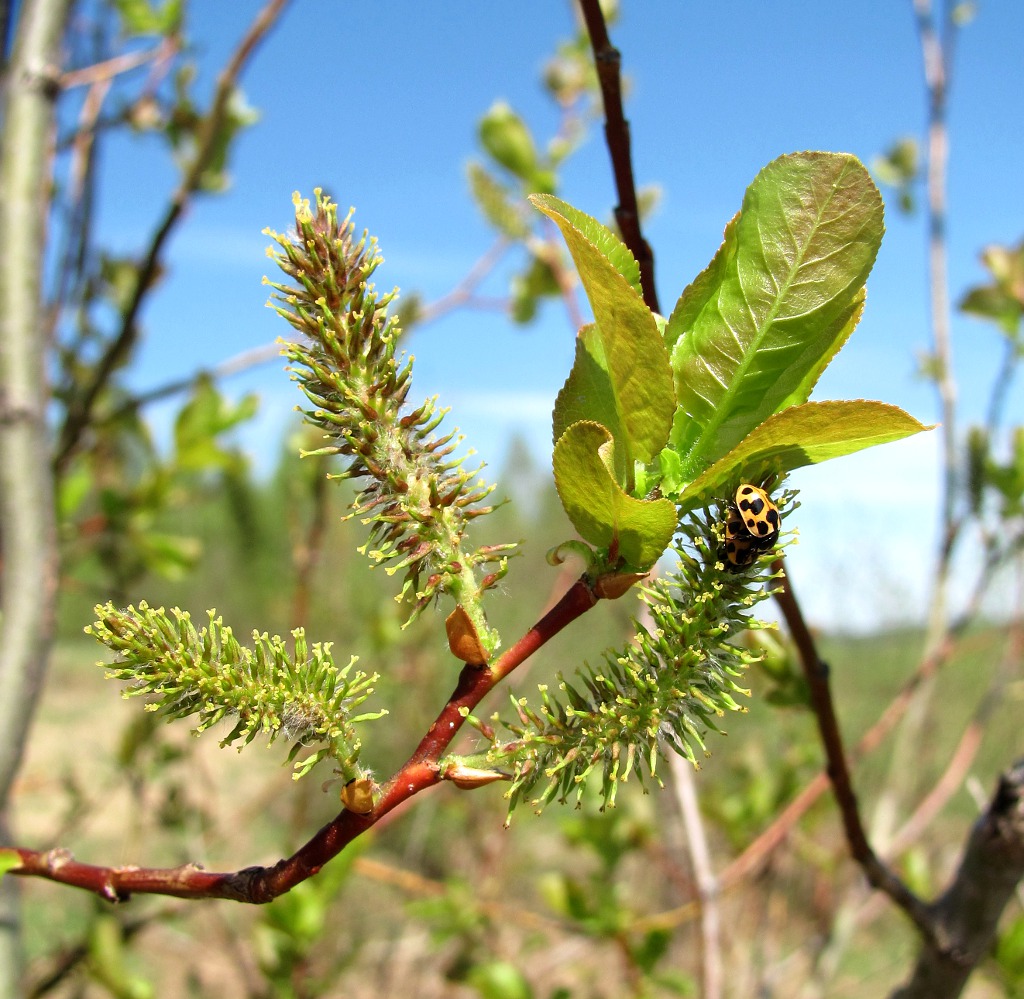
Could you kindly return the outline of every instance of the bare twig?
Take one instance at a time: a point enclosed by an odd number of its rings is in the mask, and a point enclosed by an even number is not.
[[[217,381],[225,379],[270,362],[281,357],[283,340],[243,351],[210,369],[201,369],[184,378],[175,380],[134,396],[112,411],[102,422],[115,422],[126,415],[153,403],[177,394],[188,391],[207,379]]]
[[[908,916],[926,939],[931,940],[935,931],[927,906],[877,857],[869,843],[862,823],[832,698],[827,666],[819,657],[815,643],[795,599],[783,565],[780,559],[775,564],[781,585],[777,600],[798,651],[809,687],[811,700],[827,762],[827,771],[839,809],[850,853],[861,867],[869,883],[889,896]]]
[[[69,404],[60,432],[53,465],[58,472],[68,463],[89,423],[97,400],[115,370],[134,345],[138,335],[137,320],[142,303],[157,273],[164,248],[168,239],[200,185],[207,166],[217,147],[218,139],[236,83],[248,59],[277,21],[290,0],[270,0],[254,20],[219,77],[214,99],[197,137],[195,155],[152,238],[144,260],[139,269],[133,294],[123,313],[120,331],[111,341],[94,370],[92,380]]]
[[[702,978],[702,999],[721,999],[724,980],[721,949],[721,910],[719,902],[721,887],[718,879],[715,875],[697,797],[696,784],[692,765],[681,757],[673,754],[670,759],[675,794],[686,832],[686,839],[700,903]]]
[[[991,683],[967,724],[944,772],[907,821],[893,838],[888,850],[890,856],[897,855],[913,843],[961,785],[977,753],[990,717],[1004,700],[1007,683],[1024,656],[1024,623],[1018,619],[1011,623],[1006,648],[996,669]]]
[[[178,49],[179,45],[176,39],[164,38],[155,47],[121,54],[117,56],[89,66],[66,72],[60,78],[61,89],[66,91],[81,86],[93,87],[98,83],[109,83],[117,76],[152,62],[158,62],[166,59]]]
[[[959,463],[956,436],[956,385],[953,371],[946,243],[946,176],[949,146],[947,126],[947,99],[955,29],[951,19],[947,19],[945,35],[941,39],[936,29],[931,0],[913,0],[919,33],[928,98],[927,149],[928,257],[930,304],[936,381],[941,405],[944,477],[941,514],[943,535],[940,551],[940,575],[946,574],[957,532],[955,506]]]
[[[37,980],[26,987],[24,994],[28,999],[41,999],[55,990],[90,956],[90,947],[87,940],[67,947],[57,954],[48,969],[38,975]],[[148,928],[158,923],[170,921],[181,915],[183,906],[176,903],[161,910],[148,913],[142,916],[124,921],[121,929],[122,937],[126,943]]]
[[[495,268],[497,264],[513,244],[506,237],[500,236],[491,246],[473,265],[456,287],[440,298],[424,306],[417,317],[417,325],[435,321],[450,312],[473,303],[476,290]],[[498,306],[508,311],[508,301],[503,299]]]
[[[952,46],[955,33],[948,0],[942,0],[947,9],[947,21],[942,38],[936,29],[931,0],[912,0],[921,45],[928,102],[927,117],[927,255],[932,342],[931,373],[936,385],[941,418],[942,462],[939,506],[940,534],[923,652],[926,658],[948,635],[948,594],[952,557],[963,523],[956,506],[962,466],[958,453],[956,417],[956,388],[951,341],[946,234],[946,173],[949,144],[946,119]],[[901,801],[914,793],[915,768],[906,764],[915,752],[928,716],[931,700],[931,684],[922,685],[916,702],[910,705],[895,744],[884,793],[879,796],[873,821],[873,836],[883,846],[895,827]]]
[[[605,112],[605,136],[612,164],[618,200],[615,217],[624,241],[639,263],[641,285],[645,302],[653,312],[660,312],[654,277],[654,255],[642,232],[632,164],[630,128],[623,110],[620,70],[620,52],[611,45],[599,0],[580,0],[580,6],[592,46]]]

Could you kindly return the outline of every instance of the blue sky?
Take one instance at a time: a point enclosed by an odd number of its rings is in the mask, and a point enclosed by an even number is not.
[[[539,73],[555,44],[572,30],[571,8],[562,2],[427,4],[410,0],[359,5],[330,0],[297,0],[246,71],[241,84],[262,120],[237,143],[228,195],[197,202],[170,246],[168,279],[145,313],[146,338],[134,382],[150,388],[286,334],[287,327],[266,308],[264,225],[284,231],[290,223],[292,191],[325,186],[379,239],[386,260],[377,282],[435,298],[450,290],[491,242],[466,191],[465,166],[477,154],[475,124],[494,99],[508,100],[542,139],[553,133],[558,119],[540,90]],[[713,4],[669,0],[627,0],[613,36],[632,86],[628,107],[638,182],[660,184],[664,197],[646,232],[656,254],[659,293],[665,310],[711,257],[747,185],[761,167],[780,154],[806,148],[853,152],[867,162],[903,134],[920,135],[926,113],[921,64],[910,0],[846,4],[752,0]],[[801,545],[791,553],[794,580],[816,619],[826,624],[870,624],[910,615],[920,603],[933,553],[937,436],[933,434],[799,473]],[[1024,236],[1024,3],[980,2],[977,18],[960,34],[952,82],[949,243],[953,297],[985,277],[976,255],[988,242],[1012,243]],[[571,364],[574,332],[554,302],[525,330],[489,313],[461,313],[415,332],[408,347],[416,355],[414,396],[438,393],[471,443],[497,475],[511,434],[523,434],[541,457],[550,449],[550,405]],[[872,397],[899,404],[926,423],[936,420],[935,393],[915,375],[917,353],[928,345],[924,222],[888,208],[886,238],[869,282],[866,317],[816,390],[816,398]],[[127,252],[143,246],[175,177],[155,145],[108,151],[104,230],[113,246]],[[263,466],[272,462],[298,394],[276,363],[225,383],[228,393],[260,392],[262,416],[246,440]],[[1000,352],[996,335],[981,323],[953,318],[962,420],[978,417]],[[589,214],[607,219],[615,197],[599,128],[564,171],[561,195]],[[189,32],[207,67],[220,66],[261,3],[193,3]],[[1023,416],[1019,391],[1013,416]]]

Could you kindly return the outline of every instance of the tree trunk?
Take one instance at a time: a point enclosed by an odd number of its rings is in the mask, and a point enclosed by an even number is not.
[[[46,343],[42,331],[41,278],[50,198],[55,102],[58,91],[59,45],[72,0],[24,0],[18,18],[14,49],[7,67],[0,175],[0,380],[0,615],[0,832],[10,832],[9,800],[12,784],[18,771],[53,638],[57,574],[54,493],[47,422]],[[18,996],[21,959],[19,951],[20,924],[14,878],[0,880],[0,998]]]

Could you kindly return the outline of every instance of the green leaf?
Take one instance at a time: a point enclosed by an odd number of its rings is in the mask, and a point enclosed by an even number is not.
[[[473,967],[467,975],[467,982],[474,988],[481,999],[533,999],[534,994],[523,974],[513,963],[505,961],[489,961]]]
[[[174,429],[176,462],[182,470],[199,471],[210,469],[233,469],[243,460],[241,453],[222,447],[218,437],[254,416],[258,406],[258,397],[253,393],[248,394],[236,405],[231,404],[219,391],[211,380],[205,376],[198,379],[192,396],[179,412]]]
[[[157,531],[150,528],[134,536],[136,555],[148,570],[170,580],[182,580],[195,566],[204,551],[201,542],[195,538]]]
[[[529,225],[524,217],[525,205],[521,199],[516,203],[510,196],[506,188],[479,163],[471,162],[467,171],[472,196],[481,212],[490,224],[503,235],[512,240],[524,240],[530,231]]]
[[[884,228],[881,199],[864,166],[847,154],[802,153],[781,157],[764,168],[748,189],[740,213],[726,226],[724,242],[705,271],[682,293],[666,329],[679,405],[671,439],[691,476],[700,472],[731,449],[775,411],[808,392],[821,370],[850,334],[859,314],[862,288],[876,256]]]
[[[672,410],[666,406],[658,407],[661,400],[644,397],[645,391],[657,381],[657,371],[668,372],[657,363],[665,358],[632,355],[628,349],[628,339],[615,335],[604,337],[602,328],[592,324],[581,328],[576,341],[576,354],[572,370],[556,399],[553,417],[553,439],[556,444],[568,427],[582,421],[596,422],[609,429],[616,443],[614,476],[627,491],[633,491],[635,460],[650,462],[666,441]],[[630,359],[636,362],[631,369],[628,364]],[[666,378],[663,387],[671,390]]]
[[[743,479],[755,481],[769,473],[778,473],[840,457],[877,445],[899,440],[930,429],[896,406],[868,400],[814,402],[793,407],[771,417],[747,436],[739,445],[709,468],[685,489],[679,499],[681,507],[690,508],[709,498],[722,495],[726,488]]]
[[[993,276],[993,282],[987,285],[979,285],[969,290],[959,303],[959,308],[966,313],[995,322],[1006,336],[1018,342],[1024,310],[1024,239],[1014,247],[994,245],[985,248],[981,256],[983,263]]]
[[[596,323],[581,329],[577,339],[575,364],[555,403],[553,436],[556,443],[568,427],[580,421],[593,421],[610,429],[616,444],[616,478],[628,491],[632,489],[634,461],[651,462],[667,442],[675,406],[668,355],[657,321],[618,264],[636,266],[631,254],[610,232],[595,221],[552,197],[532,196],[533,202],[559,225],[572,254],[594,312]]]
[[[563,507],[581,537],[600,548],[616,547],[628,566],[641,572],[653,565],[670,543],[676,524],[675,505],[667,499],[647,501],[631,497],[620,488],[613,475],[615,443],[610,430],[594,422],[580,422],[568,428],[556,444],[553,458],[555,482]]]
[[[114,6],[121,19],[122,32],[127,36],[142,35],[165,35],[180,28],[182,16],[182,0],[168,0],[161,6],[142,0],[114,0]]]
[[[524,122],[507,103],[498,101],[491,107],[481,120],[479,127],[479,138],[484,148],[493,159],[523,181],[528,183],[539,169],[536,150],[531,133]]]
[[[850,337],[862,317],[866,296],[865,289],[861,287],[855,296],[849,308],[838,316],[834,324],[822,330],[820,336],[807,344],[804,352],[806,356],[793,365],[794,375],[803,372],[802,377],[793,388],[783,379],[766,395],[765,414],[780,412],[790,407],[805,404],[824,370]]]
[[[533,194],[529,200],[559,226],[575,260],[589,298],[592,292],[578,255],[578,251],[586,253],[586,242],[617,271],[638,295],[642,296],[639,266],[628,247],[612,231],[592,217],[582,212],[553,195]]]

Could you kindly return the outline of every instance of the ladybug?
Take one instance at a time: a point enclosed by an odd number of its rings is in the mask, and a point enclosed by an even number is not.
[[[754,539],[756,547],[762,551],[767,550],[774,546],[778,538],[780,529],[780,515],[777,507],[762,488],[749,484],[741,484],[735,492],[735,506],[746,530]]]
[[[772,548],[778,539],[780,528],[780,515],[777,507],[762,488],[749,484],[741,484],[736,491],[733,503],[728,506],[725,522],[725,543],[723,553],[728,569],[737,571],[752,565],[760,554]]]
[[[735,506],[730,504],[725,521],[725,536],[724,555],[729,569],[734,571],[750,566],[756,559],[759,553],[755,539],[747,531],[742,518]]]

